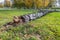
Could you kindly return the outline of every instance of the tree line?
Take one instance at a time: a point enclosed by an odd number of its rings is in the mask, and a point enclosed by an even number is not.
[[[45,8],[53,6],[51,5],[52,1],[53,0],[14,0],[14,2],[13,3],[6,0],[5,2],[5,6],[9,7],[13,7],[22,8],[39,8],[37,9],[41,8]]]
[[[51,0],[14,0],[14,6],[19,8],[23,7],[24,8],[44,8],[48,6],[51,6]]]

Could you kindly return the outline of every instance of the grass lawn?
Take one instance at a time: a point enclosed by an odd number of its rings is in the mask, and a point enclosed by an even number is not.
[[[13,18],[13,16],[18,16],[23,15],[28,13],[32,13],[32,11],[34,12],[36,10],[27,10],[29,9],[25,10],[8,10],[4,11],[6,10],[1,10],[0,13],[0,27],[3,23],[4,24],[7,22],[11,21]]]
[[[30,23],[33,24],[35,25],[33,26],[39,27],[44,30],[50,33],[52,33],[50,31],[54,32],[51,34],[51,35],[55,33],[57,37],[56,40],[60,40],[60,12],[52,12],[54,13],[50,13],[43,17],[32,22]]]
[[[30,25],[33,25],[34,27],[40,28],[42,30],[44,31],[39,34],[43,35],[43,38],[45,38],[45,40],[51,40],[52,39],[53,40],[54,37],[54,40],[60,40],[60,12],[53,12],[53,13],[49,13],[49,14],[47,14],[46,16],[40,18],[35,20],[35,21],[31,21],[31,22],[29,22]],[[6,22],[8,22],[12,20],[13,16],[17,15],[18,16],[18,15],[24,15],[24,14],[32,13],[33,11],[35,11],[35,10],[12,10],[12,11],[0,11],[0,25],[2,25],[5,24]],[[17,29],[15,28],[15,29]],[[3,33],[2,33],[3,34]],[[4,36],[4,35],[3,35]],[[2,38],[3,38],[3,37]]]

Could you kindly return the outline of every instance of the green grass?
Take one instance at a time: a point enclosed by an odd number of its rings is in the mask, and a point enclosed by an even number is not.
[[[56,37],[56,40],[60,40],[60,12],[53,12],[53,13],[50,13],[43,17],[42,18],[38,19],[30,23],[33,24],[34,26],[37,26],[40,27],[42,29],[48,32],[49,31],[50,32],[50,31],[54,33],[56,33],[54,34],[55,36],[58,36]],[[53,35],[51,34],[51,35]],[[56,35],[55,35],[56,34]]]
[[[1,25],[12,20],[13,18],[13,16],[18,16],[23,15],[28,13],[32,13],[32,11],[34,12],[36,10],[7,10],[5,11],[6,10],[1,10],[0,13],[0,25]]]
[[[60,40],[60,12],[53,12],[53,13],[50,13],[38,19],[35,20],[28,23],[28,24],[26,24],[26,25],[21,27],[21,26],[18,26],[18,27],[11,27],[7,29],[7,31],[4,31],[4,32],[0,33],[0,38],[2,38],[3,40],[23,40],[25,38],[25,40],[27,39],[28,40],[26,37],[24,37],[25,34],[30,34],[32,37],[29,38],[29,40],[38,40],[36,39],[36,34],[35,34],[37,32],[37,34],[39,33],[41,37],[42,40]],[[19,15],[24,15],[24,14],[32,13],[33,11],[35,11],[35,10],[13,10],[13,11],[8,11],[6,10],[6,11],[0,11],[0,25],[2,25],[12,20],[13,16],[16,16],[16,15],[19,16]],[[23,36],[22,36],[20,38],[19,33],[21,32]],[[29,26],[32,26],[32,28],[29,27]],[[11,29],[9,30],[9,29]],[[28,27],[28,28],[27,27]],[[26,30],[27,30],[27,31]],[[34,35],[33,35],[34,34]],[[10,36],[9,36],[10,35]],[[24,37],[24,38],[23,37]]]

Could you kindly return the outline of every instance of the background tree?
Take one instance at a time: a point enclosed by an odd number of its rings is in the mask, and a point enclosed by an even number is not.
[[[45,7],[47,7],[50,2],[50,0],[45,0]]]
[[[12,2],[9,0],[5,0],[5,6],[8,7],[12,7]]]
[[[31,8],[33,4],[33,0],[24,0],[24,3],[27,8]]]
[[[34,7],[39,9],[42,8],[48,7],[51,3],[51,1],[49,0],[14,0],[14,4],[15,6],[20,8],[23,7],[30,8]]]
[[[35,3],[36,8],[42,8],[43,6],[43,0],[34,0],[34,5]]]
[[[19,8],[24,7],[25,7],[24,1],[22,0],[14,0],[14,6]]]
[[[0,4],[0,8],[3,8],[4,6],[4,4]]]

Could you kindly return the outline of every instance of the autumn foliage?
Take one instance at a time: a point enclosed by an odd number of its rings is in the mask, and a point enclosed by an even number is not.
[[[0,8],[3,8],[5,6],[2,4],[0,4]]]
[[[13,6],[18,8],[22,8],[22,7],[24,8],[25,7],[25,8],[33,8],[34,7],[34,8],[45,8],[45,7],[48,7],[49,5],[51,5],[50,3],[51,3],[51,0],[14,0],[13,4],[10,0],[5,0],[5,4],[4,5],[5,7],[11,7]],[[0,4],[0,7],[3,7],[3,5],[2,4]],[[14,5],[13,5],[14,4]]]
[[[48,0],[14,0],[16,6],[20,6],[24,4],[25,7],[28,8],[34,7],[37,8],[42,8],[47,7],[50,3],[52,1]]]
[[[27,8],[31,8],[33,4],[33,1],[31,0],[25,0],[24,3]]]
[[[9,1],[11,0],[5,0],[5,6],[8,7],[12,7],[13,6],[11,2]]]

